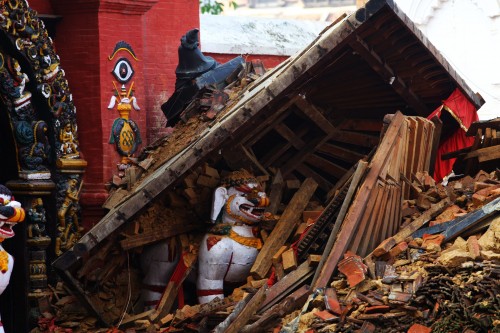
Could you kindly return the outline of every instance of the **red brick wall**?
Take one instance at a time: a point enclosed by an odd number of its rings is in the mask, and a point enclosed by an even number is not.
[[[104,182],[104,176],[102,170],[106,165],[103,158],[104,154],[104,147],[98,141],[106,135],[101,116],[101,94],[100,76],[99,39],[95,37],[99,35],[98,15],[97,11],[98,3],[94,2],[83,10],[79,10],[80,1],[70,2],[61,0],[54,3],[54,9],[57,15],[61,14],[62,18],[57,27],[57,33],[56,48],[61,60],[61,65],[65,72],[73,95],[73,99],[77,112],[79,143],[82,154],[89,164],[86,170],[81,204],[86,205],[96,205],[103,202],[106,194],[103,186]]]
[[[63,17],[57,28],[57,48],[72,91],[76,107],[81,151],[88,162],[88,166],[84,179],[85,183],[81,199],[84,216],[84,224],[89,227],[100,219],[103,213],[100,208],[107,195],[104,186],[117,171],[116,166],[120,159],[115,147],[108,142],[113,121],[118,115],[116,108],[108,111],[107,107],[113,92],[113,78],[111,71],[119,58],[124,57],[129,60],[135,72],[127,87],[134,81],[135,96],[141,109],[139,112],[133,111],[130,116],[139,125],[144,146],[150,138],[159,136],[164,127],[163,115],[159,107],[173,92],[175,81],[175,68],[177,64],[177,48],[181,36],[188,30],[199,26],[198,0],[123,0],[119,2],[110,0],[52,0],[54,13]],[[112,61],[108,60],[117,42],[122,40],[130,44],[139,61],[124,51],[120,51]],[[38,0],[33,7],[41,12],[47,8],[42,0]]]
[[[165,119],[159,107],[174,93],[175,77],[175,71],[178,61],[177,49],[180,43],[180,39],[188,30],[199,27],[199,0],[162,0],[150,11],[144,17],[144,58],[146,99],[148,135],[149,142],[161,137],[165,130]]]
[[[36,10],[39,14],[50,14],[50,15],[54,14],[54,12],[51,4],[49,0],[29,0],[29,4],[31,8]]]

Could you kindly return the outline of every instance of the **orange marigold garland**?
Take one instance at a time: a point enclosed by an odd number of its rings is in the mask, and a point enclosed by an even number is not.
[[[4,250],[0,250],[0,270],[2,273],[6,273],[8,270],[9,257],[7,252]]]

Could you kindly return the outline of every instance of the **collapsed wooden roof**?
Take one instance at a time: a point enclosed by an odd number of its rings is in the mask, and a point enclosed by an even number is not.
[[[70,250],[53,262],[56,268],[65,271],[118,228],[133,217],[179,178],[214,152],[220,151],[231,161],[230,155],[238,156],[230,166],[235,167],[251,164],[263,172],[270,167],[280,168],[284,176],[293,175],[300,178],[313,177],[324,191],[330,190],[352,165],[369,152],[378,142],[383,116],[399,110],[408,115],[428,116],[457,87],[478,108],[482,102],[467,86],[450,65],[397,6],[391,0],[372,0],[354,14],[345,18],[329,27],[308,47],[276,68],[247,90],[239,102],[178,153],[151,173]]]

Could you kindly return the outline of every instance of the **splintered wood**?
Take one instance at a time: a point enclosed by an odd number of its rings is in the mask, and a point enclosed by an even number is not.
[[[383,122],[388,123],[380,143],[368,167],[363,181],[349,208],[335,242],[330,252],[322,254],[327,257],[314,286],[319,287],[326,287],[338,263],[345,252],[349,250],[359,255],[364,256],[370,252],[383,240],[397,232],[401,219],[401,210],[402,200],[410,195],[410,188],[408,184],[402,181],[402,176],[410,180],[414,173],[428,171],[432,148],[434,125],[431,121],[417,117],[405,117],[399,112],[394,115],[387,115]]]

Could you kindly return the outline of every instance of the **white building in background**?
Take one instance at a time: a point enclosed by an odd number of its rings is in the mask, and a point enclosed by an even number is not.
[[[393,0],[415,23],[467,83],[473,91],[479,92],[486,102],[478,112],[480,119],[485,120],[500,117],[500,0]],[[255,48],[266,49],[267,54],[291,55],[312,41],[327,23],[345,12],[350,13],[356,10],[356,6],[340,7],[304,8],[295,0],[292,5],[283,7],[265,7],[253,9],[243,7],[236,10],[227,10],[223,14],[237,17],[213,17],[201,15],[201,44],[204,52],[224,53],[242,48],[240,52],[255,53]],[[255,16],[271,18],[281,18],[281,20],[257,18]],[[290,20],[290,18],[310,20],[308,21]],[[312,23],[311,20],[323,21]],[[224,30],[225,34],[216,33]],[[235,35],[229,38],[228,33]],[[360,0],[359,4],[367,2]]]
[[[397,4],[417,25],[420,29],[441,52],[470,87],[474,91],[479,92],[486,102],[478,112],[480,119],[485,120],[500,116],[500,0],[394,0]]]

